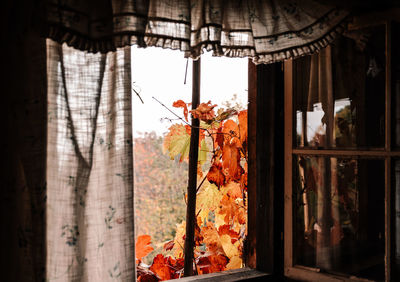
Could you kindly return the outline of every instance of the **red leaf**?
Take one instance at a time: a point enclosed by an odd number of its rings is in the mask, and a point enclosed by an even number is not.
[[[221,187],[225,182],[225,177],[222,171],[222,167],[220,163],[216,163],[214,162],[212,166],[211,166],[207,175],[207,180],[211,183],[215,184],[216,186]]]
[[[174,244],[174,240],[172,240],[170,241],[166,243],[165,243],[163,247],[165,251],[167,251],[171,250],[174,246],[175,242]]]
[[[186,121],[188,121],[188,111],[187,104],[182,100],[178,100],[173,103],[173,107],[180,108],[180,107],[184,109],[184,116]]]
[[[154,250],[152,246],[150,246],[151,242],[151,237],[148,235],[139,235],[136,241],[135,247],[135,251],[136,259],[140,261],[143,257],[147,256],[150,252]]]
[[[158,276],[148,269],[143,267],[140,265],[138,265],[136,269],[137,275],[137,281],[140,282],[156,282],[160,281],[160,278]]]

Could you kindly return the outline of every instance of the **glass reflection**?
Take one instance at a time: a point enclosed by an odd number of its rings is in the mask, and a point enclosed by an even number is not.
[[[338,39],[331,45],[322,50],[317,54],[296,60],[294,67],[295,85],[296,143],[297,147],[336,148],[384,147],[385,103],[385,33],[383,27],[370,29],[354,32]],[[365,37],[367,43],[361,46],[357,40],[361,36]]]
[[[384,160],[362,160],[298,156],[296,170],[297,179],[296,183],[295,232],[295,258],[297,264],[318,268],[332,272],[344,273],[372,279],[384,279],[384,232],[385,228],[384,211]]]

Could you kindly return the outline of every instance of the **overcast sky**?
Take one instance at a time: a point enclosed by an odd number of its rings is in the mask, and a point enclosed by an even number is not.
[[[160,121],[163,117],[173,118],[175,117],[152,98],[154,96],[177,113],[181,114],[182,110],[173,108],[172,103],[180,98],[186,102],[191,102],[191,84],[192,60],[189,61],[186,84],[185,86],[184,82],[187,59],[183,57],[183,52],[151,47],[144,49],[132,47],[132,80],[134,83],[133,87],[139,92],[145,104],[142,104],[139,98],[134,93],[132,97],[133,105],[133,127],[134,135],[138,136],[138,132],[147,132],[154,131],[161,136],[172,125],[167,120]],[[238,94],[238,101],[244,105],[247,105],[247,86],[248,58],[230,58],[212,57],[210,53],[202,56],[201,75],[201,101],[206,103],[209,99],[214,103],[220,105],[224,101],[230,100],[234,94]]]

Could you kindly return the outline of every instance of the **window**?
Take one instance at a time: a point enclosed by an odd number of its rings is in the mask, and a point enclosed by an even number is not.
[[[388,280],[398,278],[398,229],[397,219],[398,205],[395,199],[398,198],[398,159],[400,155],[398,148],[398,79],[399,57],[398,26],[389,22],[382,25],[363,27],[355,27],[318,54],[285,62],[285,268],[285,275],[292,278],[319,281],[330,279],[353,279]]]
[[[192,72],[189,64],[187,84],[183,86],[184,72],[178,75],[178,71],[184,70],[186,60],[182,58],[182,53],[157,49],[150,49],[142,50],[135,48],[132,55],[134,90],[139,93],[133,94],[133,122],[139,123],[136,128],[140,127],[142,132],[153,128],[157,130],[157,135],[162,136],[163,130],[167,131],[170,126],[179,122],[174,115],[169,115],[171,110],[180,115],[181,109],[171,107],[174,101],[181,99],[188,103],[192,101],[191,84],[201,76],[201,102],[205,103],[209,100],[213,103],[224,106],[224,108],[233,107],[239,112],[247,107],[247,59],[213,58],[208,54],[203,55],[201,62],[201,73]],[[169,218],[170,214],[165,213],[168,208],[175,208],[175,202],[180,202],[178,209],[184,208],[183,214],[187,212],[182,194],[186,193],[187,177],[187,169],[185,165],[179,174],[181,178],[180,185],[180,198],[174,189],[167,193],[171,194],[170,201],[165,204],[162,211],[159,211],[159,226],[150,226],[153,246],[160,246],[155,253],[161,253],[163,243],[167,240],[172,240],[178,248],[174,248],[176,252],[179,247],[176,243],[177,230],[176,224],[180,224],[185,217],[179,216],[175,219]],[[150,195],[149,183],[144,180],[148,175],[140,175],[140,167],[143,159],[138,156],[135,163],[135,186],[142,191],[135,191],[136,213],[136,235],[147,234],[146,228],[143,224],[150,213],[157,210],[154,201],[161,202],[167,200],[160,194],[164,193],[161,189],[157,195]],[[174,228],[165,232],[159,228],[166,223]],[[147,138],[135,139],[135,144],[147,146],[143,142]],[[153,58],[160,58],[155,60],[156,64],[152,65],[151,61],[146,57],[146,53]],[[159,171],[156,176],[157,180],[162,180],[163,173]],[[172,76],[178,76],[178,81],[171,84]],[[165,128],[159,128],[160,118],[165,118],[162,123]],[[150,260],[146,260],[146,264],[152,264],[154,253]],[[177,72],[177,67],[170,65],[171,61],[179,66]],[[229,271],[220,275],[233,275]],[[260,274],[252,271],[251,275],[259,276]],[[239,270],[237,275],[243,275],[243,270]],[[146,101],[144,105],[140,102],[140,98]],[[149,106],[154,112],[149,115]],[[159,182],[159,185],[165,188],[165,184]],[[178,166],[178,162],[174,162],[172,166]],[[153,172],[147,171],[154,178]],[[238,97],[234,97],[234,93],[238,93]],[[164,66],[164,61],[170,62]],[[147,201],[142,206],[141,201]],[[154,121],[149,122],[146,117]],[[165,55],[169,57],[162,60]],[[157,83],[161,86],[154,87]],[[164,158],[164,162],[170,161]],[[202,179],[198,179],[198,185]],[[198,193],[202,193],[202,187]],[[155,161],[157,156],[152,157]],[[149,202],[154,202],[150,206]],[[194,218],[199,218],[196,214]],[[172,256],[176,257],[176,253]]]

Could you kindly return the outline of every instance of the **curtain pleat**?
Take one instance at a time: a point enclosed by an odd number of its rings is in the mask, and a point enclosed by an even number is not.
[[[186,57],[196,58],[202,54],[204,49],[212,51],[215,56],[242,57],[252,57],[255,63],[271,63],[310,54],[323,48],[333,41],[335,37],[343,31],[348,11],[336,8],[332,5],[320,1],[306,0],[302,1],[280,0],[265,1],[257,0],[242,1],[202,0],[191,1],[183,0],[100,0],[96,1],[46,0],[43,19],[46,35],[59,43],[66,43],[75,48],[95,53],[113,51],[120,47],[136,44],[142,47],[153,46],[184,51]]]
[[[132,144],[130,47],[106,54],[89,54],[48,40],[48,120],[47,157],[47,219],[46,240],[47,248],[46,277],[48,281],[110,281],[114,279],[121,281],[133,281],[135,275],[133,193],[133,165]]]

